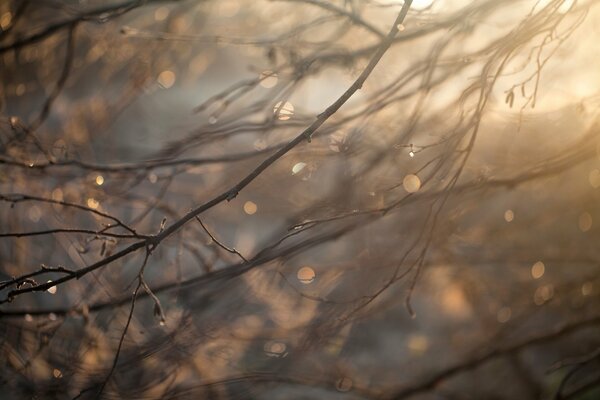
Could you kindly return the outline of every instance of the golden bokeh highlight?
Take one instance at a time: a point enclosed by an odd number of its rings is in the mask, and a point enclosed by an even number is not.
[[[40,220],[42,216],[42,212],[40,208],[38,206],[34,205],[30,207],[29,208],[27,214],[30,221],[36,223]]]
[[[16,96],[21,96],[25,93],[26,89],[25,85],[21,83],[16,86],[15,93]]]
[[[534,263],[532,267],[531,268],[531,276],[535,279],[539,279],[544,275],[545,271],[545,266],[543,262],[541,261],[537,261],[539,262]]]
[[[289,102],[284,102],[280,101],[274,106],[273,111],[276,115],[278,119],[283,121],[288,120],[294,115],[294,106]]]
[[[472,315],[472,308],[466,297],[463,289],[458,285],[452,284],[443,290],[441,297],[441,306],[445,313],[455,318],[464,319]]]
[[[12,13],[9,11],[6,12],[1,15],[0,20],[0,28],[3,30],[5,30],[9,28],[12,22]]]
[[[498,310],[498,311],[496,315],[497,321],[501,323],[505,323],[509,321],[512,316],[512,311],[510,307],[503,307]]]
[[[504,214],[504,218],[506,222],[512,222],[514,219],[514,213],[512,210],[508,209],[509,210],[506,210]]]
[[[176,76],[174,72],[170,70],[165,70],[160,73],[157,79],[158,84],[162,86],[163,88],[167,89],[171,88],[174,84],[176,80]]]
[[[63,193],[62,189],[58,188],[57,188],[53,190],[51,195],[53,200],[58,201],[63,201]]]
[[[309,284],[313,282],[316,276],[314,269],[308,266],[304,266],[297,271],[297,278],[301,283],[305,284]]]
[[[87,201],[87,206],[92,209],[96,209],[99,207],[100,203],[96,199],[92,198],[88,198]]]
[[[336,389],[341,392],[347,392],[351,390],[353,385],[353,380],[347,377],[341,377],[336,383]]]
[[[96,185],[100,186],[103,185],[104,181],[104,177],[101,175],[97,175],[95,181]]]
[[[246,201],[243,206],[243,209],[246,214],[251,215],[255,214],[256,213],[258,208],[256,203],[255,203],[251,201]]]
[[[586,232],[590,230],[591,229],[593,224],[593,220],[591,215],[589,212],[585,212],[579,215],[578,224],[579,228],[582,232]]]
[[[158,8],[157,8],[154,13],[154,20],[158,22],[163,21],[168,18],[169,14],[170,13],[168,8],[166,7],[162,6]]]
[[[428,350],[429,346],[429,341],[427,337],[420,334],[410,335],[407,341],[407,346],[412,355],[420,355],[424,353]]]
[[[534,295],[534,302],[537,306],[542,305],[548,301],[551,300],[554,295],[554,287],[551,285],[543,285],[545,286],[538,287],[535,292]]]
[[[284,343],[279,341],[271,340],[272,341],[267,341],[263,347],[265,354],[270,357],[274,357],[279,358],[287,356],[287,345]]]
[[[268,70],[261,72],[259,79],[260,79],[260,86],[264,87],[265,88],[271,88],[277,85],[278,81],[278,77],[277,74],[272,71]]]
[[[405,190],[409,193],[413,193],[417,192],[420,188],[421,186],[421,182],[418,176],[414,174],[409,174],[404,177],[403,182],[403,186]]]
[[[592,169],[594,170],[591,170],[588,177],[590,186],[595,189],[600,187],[600,170],[596,169]]]

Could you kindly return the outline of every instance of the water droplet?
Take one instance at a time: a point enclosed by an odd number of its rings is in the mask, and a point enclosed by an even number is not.
[[[411,158],[415,156],[415,154],[412,150],[411,152],[410,150],[409,155]]]
[[[163,88],[167,89],[173,86],[175,82],[176,78],[176,76],[174,72],[170,70],[163,70],[159,75],[157,79],[158,84],[162,86]]]
[[[103,185],[104,181],[104,179],[102,175],[98,175],[95,180],[96,184],[99,186]]]
[[[25,314],[24,319],[27,322],[31,322],[33,321],[33,317],[29,314]]]
[[[268,71],[263,71],[260,75],[260,85],[265,88],[271,88],[277,85],[278,81],[278,77],[277,74],[271,71],[267,70]]]
[[[532,267],[531,268],[531,276],[535,279],[539,279],[544,275],[545,271],[545,266],[543,262],[541,261],[537,261],[539,262],[534,263]]]
[[[307,164],[303,162],[299,162],[295,164],[292,169],[292,174],[295,175],[301,172],[307,165]]]
[[[246,201],[243,206],[244,212],[249,215],[252,215],[256,213],[257,211],[257,204],[251,201]]]
[[[55,294],[57,292],[57,288],[56,286],[52,286],[47,289],[47,292],[51,294]],[[52,281],[53,280],[48,280],[47,283],[51,283]]]
[[[504,214],[504,218],[506,222],[512,222],[514,219],[514,213],[512,210],[508,209],[509,210],[506,210]]]
[[[405,26],[401,23],[396,26],[398,30],[399,31],[401,32],[405,30]]]
[[[304,266],[297,271],[297,277],[300,282],[304,284],[309,284],[313,282],[316,276],[316,272],[312,268],[308,266]]]
[[[282,102],[280,100],[274,107],[273,111],[276,115],[279,120],[289,120],[294,114],[294,106],[289,102],[285,102],[282,106]]]
[[[512,315],[512,310],[508,307],[503,307],[498,310],[497,315],[497,321],[501,323],[505,323],[509,321]]]
[[[580,214],[578,222],[579,228],[582,232],[586,232],[590,230],[591,229],[593,224],[593,220],[591,215],[589,212],[585,212],[581,214]]]
[[[63,377],[63,376],[62,372],[58,369],[55,368],[53,371],[53,376],[57,379],[59,379]]]
[[[409,193],[413,193],[417,192],[420,188],[421,186],[421,182],[418,176],[413,174],[410,174],[405,176],[403,180],[403,186],[405,190]]]

